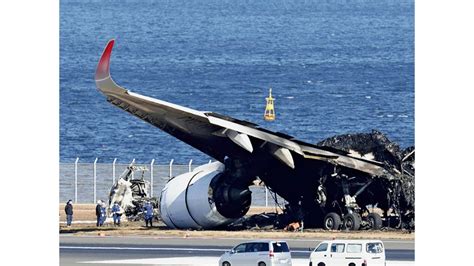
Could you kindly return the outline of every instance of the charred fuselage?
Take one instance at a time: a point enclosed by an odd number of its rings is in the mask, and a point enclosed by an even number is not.
[[[272,163],[273,158],[263,153],[256,152],[253,157],[244,161],[237,159],[226,159],[226,170],[219,178],[219,188],[224,191],[235,191],[233,198],[224,193],[216,198],[223,210],[242,215],[248,210],[248,186],[258,177],[269,188],[287,201],[292,210],[290,221],[302,221],[308,227],[324,227],[325,217],[330,213],[335,213],[341,217],[340,229],[344,224],[344,217],[354,212],[360,216],[360,223],[364,225],[364,220],[374,208],[382,211],[381,215],[388,226],[414,228],[414,147],[402,151],[396,143],[391,142],[381,133],[375,130],[371,133],[364,133],[336,136],[325,140],[317,144],[319,148],[329,150],[336,153],[364,158],[369,161],[381,163],[386,171],[381,175],[376,175],[333,163],[320,161],[316,162],[307,160],[299,156],[294,156],[294,170],[283,163],[278,164]],[[367,227],[371,226],[366,222]]]

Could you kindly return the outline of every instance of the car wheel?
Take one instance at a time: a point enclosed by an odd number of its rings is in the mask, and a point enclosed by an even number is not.
[[[319,262],[317,266],[325,266],[325,263],[320,262],[320,264]]]
[[[341,219],[339,215],[338,214],[334,212],[331,212],[327,214],[324,219],[323,226],[325,230],[338,230],[340,226],[341,222]]]
[[[351,263],[347,266],[356,266],[356,264],[355,263]]]
[[[223,262],[222,265],[223,266],[231,266],[231,264],[230,263],[226,261],[227,262]]]
[[[260,262],[259,261],[258,266],[266,266],[266,263],[262,262]]]
[[[361,218],[359,214],[355,213],[349,213],[344,216],[344,227],[349,230],[359,230],[361,221]]]
[[[376,230],[381,229],[382,225],[382,219],[380,215],[376,213],[370,213],[367,217],[368,223],[369,221],[370,228]]]

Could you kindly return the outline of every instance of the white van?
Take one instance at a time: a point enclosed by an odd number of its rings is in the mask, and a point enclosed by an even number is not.
[[[386,266],[385,257],[385,250],[382,241],[378,240],[331,240],[321,242],[310,255],[310,266]]]
[[[285,241],[276,241],[270,240],[268,241],[257,241],[242,243],[236,246],[222,255],[219,261],[219,266],[249,265],[262,266],[282,265],[286,266],[290,266],[292,265],[290,249]]]

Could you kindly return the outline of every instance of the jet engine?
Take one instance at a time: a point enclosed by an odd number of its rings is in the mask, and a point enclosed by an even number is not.
[[[226,177],[225,165],[219,162],[215,162],[197,167],[193,171],[171,178],[161,192],[160,205],[161,218],[168,227],[180,229],[208,229],[226,225],[232,222],[246,214],[251,204],[251,193],[248,187],[229,183]]]

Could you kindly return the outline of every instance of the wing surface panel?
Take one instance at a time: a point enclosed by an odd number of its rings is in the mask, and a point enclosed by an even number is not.
[[[203,112],[132,92],[116,84],[110,74],[110,61],[114,40],[110,40],[107,45],[97,67],[95,78],[97,88],[103,93],[112,104],[159,128],[192,146],[217,159],[222,161],[225,156],[233,157],[252,156],[256,148],[261,149],[257,152],[265,152],[292,168],[296,167],[292,156],[300,156],[307,160],[317,160],[354,169],[375,175],[382,175],[385,171],[382,163],[350,157],[344,152],[335,152],[322,149],[312,144],[305,143],[285,134],[271,131],[261,128],[256,124],[211,112]]]

